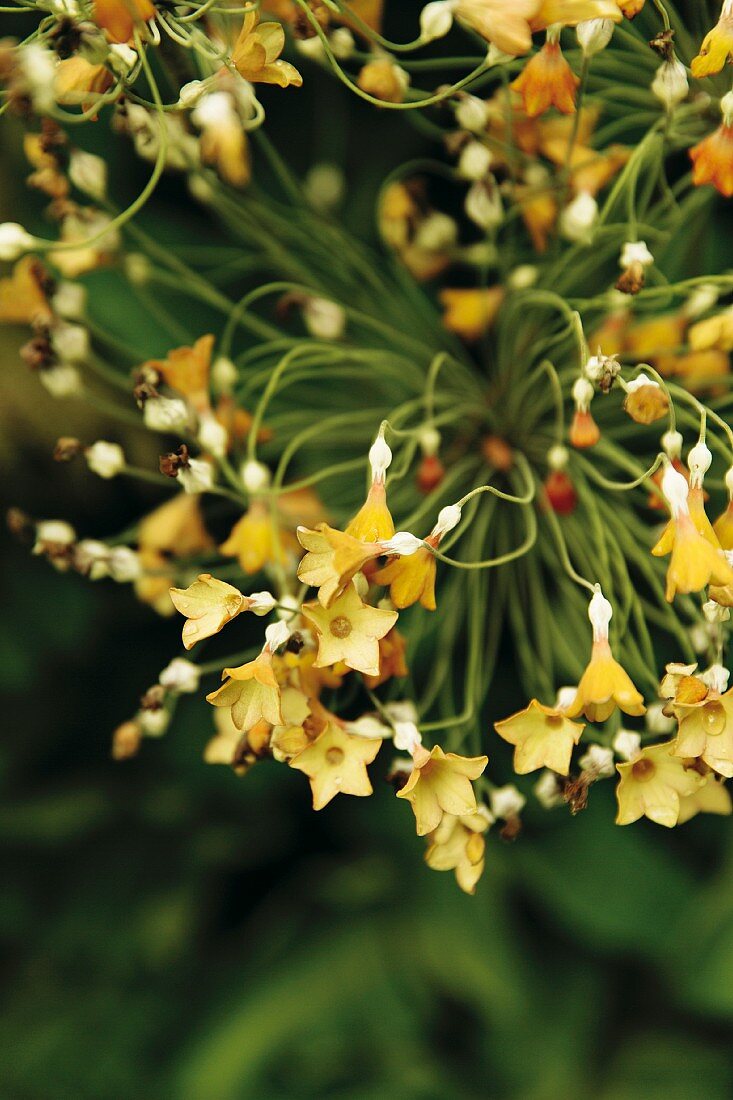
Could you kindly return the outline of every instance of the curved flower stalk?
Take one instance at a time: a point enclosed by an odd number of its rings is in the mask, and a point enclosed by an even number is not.
[[[518,835],[525,796],[512,784],[498,784],[503,745],[485,736],[503,640],[529,705],[495,725],[543,804],[582,809],[594,784],[618,772],[619,825],[645,817],[669,827],[702,812],[730,813],[727,686],[722,683],[733,594],[731,508],[710,524],[721,486],[733,497],[733,432],[728,424],[733,276],[726,270],[683,276],[675,246],[702,212],[711,218],[727,188],[731,93],[694,97],[662,4],[527,2],[502,21],[505,5],[456,1],[426,5],[414,43],[390,43],[381,33],[377,5],[272,3],[232,13],[210,4],[170,7],[104,1],[68,26],[44,10],[33,37],[5,59],[6,109],[25,115],[29,184],[48,196],[58,238],[41,241],[17,221],[0,225],[0,320],[31,329],[21,357],[53,397],[85,400],[120,422],[120,440],[59,439],[56,460],[85,462],[96,477],[134,477],[157,486],[161,503],[118,538],[81,537],[63,521],[11,514],[10,525],[56,568],[133,585],[138,598],[162,615],[181,614],[184,655],[175,656],[113,739],[119,759],[169,728],[182,694],[199,694],[211,703],[213,735],[204,757],[242,773],[268,759],[308,777],[316,811],[338,795],[369,796],[388,741],[397,754],[387,773],[400,800],[409,802],[430,868],[454,871],[460,888],[472,893],[484,867],[487,830],[497,822],[505,839]],[[257,84],[273,84],[272,95],[296,94],[312,64],[325,64],[355,95],[409,118],[424,111],[436,156],[398,167],[375,198],[380,251],[361,243],[333,217],[334,169],[296,180],[265,135]],[[163,246],[134,220],[164,170],[183,174],[194,201],[225,231],[227,244],[197,249]],[[147,186],[126,209],[117,208],[108,194],[105,162],[76,148],[73,126],[111,106],[115,130],[155,166]],[[85,276],[102,266],[160,327],[162,346],[148,347],[101,319]],[[441,54],[433,90],[415,87],[430,65],[410,55],[451,31],[478,49],[475,66],[452,85],[440,83]],[[152,63],[164,35],[184,54],[190,77],[166,103]],[[157,440],[158,468],[130,463],[123,431]],[[682,662],[660,679],[659,651]],[[692,150],[694,170],[680,175],[678,154]],[[281,55],[296,42],[298,67]],[[451,215],[439,205],[452,188]]]

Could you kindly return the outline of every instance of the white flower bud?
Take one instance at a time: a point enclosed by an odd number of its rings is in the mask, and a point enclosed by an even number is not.
[[[462,508],[457,504],[443,507],[438,514],[437,521],[432,531],[432,535],[441,538],[450,531],[454,529],[460,522],[462,513]]]
[[[491,791],[490,796],[491,811],[495,818],[507,819],[518,816],[526,804],[526,800],[514,785],[510,784]]]
[[[566,711],[575,701],[577,694],[577,687],[568,685],[558,689],[555,702],[555,709],[561,711]]]
[[[167,730],[170,720],[170,714],[166,709],[162,708],[155,710],[143,710],[139,712],[138,719],[145,735],[151,737],[159,737],[164,735]]]
[[[37,555],[43,552],[45,542],[65,546],[69,546],[75,543],[77,535],[74,529],[68,522],[61,520],[43,520],[36,523],[35,534],[36,540],[32,552]]]
[[[423,541],[407,531],[398,531],[389,540],[383,540],[380,544],[382,549],[385,554],[396,554],[400,556],[410,556],[424,545]]]
[[[617,756],[626,761],[630,761],[639,755],[641,747],[641,739],[638,733],[624,729],[620,729],[617,733],[612,743],[613,748]]]
[[[656,701],[649,704],[645,717],[645,724],[647,731],[656,735],[667,735],[673,732],[677,725],[676,719],[672,716],[668,716],[664,714],[664,703],[660,701]]]
[[[180,90],[179,95],[178,106],[185,109],[195,107],[206,93],[208,85],[206,81],[198,80],[193,80],[183,85]]]
[[[107,167],[105,161],[100,157],[81,150],[75,150],[70,154],[69,167],[69,178],[73,185],[84,194],[96,201],[102,201],[106,197],[107,185]]]
[[[729,621],[731,613],[729,608],[723,606],[712,600],[708,600],[703,604],[702,609],[704,615],[707,622],[712,625]]]
[[[612,776],[615,771],[613,750],[597,744],[591,744],[578,762],[582,771],[593,774],[596,779],[608,778]]]
[[[61,323],[56,325],[51,332],[51,340],[54,351],[61,360],[74,363],[82,363],[88,358],[90,342],[88,330],[83,325]]]
[[[256,460],[246,460],[242,465],[240,469],[240,476],[245,489],[250,494],[256,494],[268,488],[271,481],[271,473],[268,467],[262,463]]]
[[[206,413],[199,418],[197,438],[202,450],[218,458],[222,458],[226,455],[229,439],[227,430],[212,413]]]
[[[453,218],[439,211],[432,211],[418,225],[413,242],[417,248],[430,252],[442,252],[451,248],[455,245],[458,235],[458,228]]]
[[[556,444],[549,449],[547,453],[547,463],[550,469],[556,471],[564,470],[567,466],[569,459],[569,453],[568,448],[561,444]]]
[[[457,125],[462,129],[472,132],[479,132],[485,129],[489,120],[489,108],[486,102],[478,97],[467,94],[458,99],[455,109],[455,117]]]
[[[337,340],[341,338],[344,332],[346,321],[346,315],[342,306],[328,299],[317,297],[309,297],[303,305],[303,319],[310,335],[317,339],[328,340]]]
[[[483,180],[489,171],[492,161],[492,155],[487,146],[476,140],[471,140],[463,148],[458,159],[457,172],[464,179],[475,181]]]
[[[191,494],[197,494],[210,490],[214,483],[214,470],[212,464],[202,459],[189,458],[187,465],[180,468],[177,475],[177,479],[186,493]]]
[[[688,465],[690,472],[691,485],[698,487],[702,485],[705,475],[708,471],[712,463],[712,453],[703,440],[700,440],[696,445],[691,448],[688,454]]]
[[[85,312],[86,298],[86,288],[82,285],[67,281],[62,281],[58,285],[51,302],[54,312],[59,316],[68,320],[79,320],[83,318]]]
[[[700,678],[713,693],[722,694],[727,690],[730,674],[729,670],[717,663],[712,665],[703,672],[699,674]]]
[[[122,43],[113,43],[109,48],[109,62],[111,67],[118,73],[123,76],[127,76],[132,70],[138,62],[138,56],[137,52],[126,44]]]
[[[424,426],[419,433],[418,439],[420,448],[423,455],[427,457],[432,457],[436,455],[441,445],[441,433],[433,426]]]
[[[268,614],[274,609],[278,602],[274,595],[267,591],[262,591],[249,594],[246,598],[248,602],[248,609],[258,616],[263,616]],[[280,602],[286,604],[291,597],[284,596]],[[288,611],[283,611],[283,615],[289,615]]]
[[[654,258],[644,241],[638,241],[634,242],[627,242],[623,245],[620,256],[619,262],[620,268],[627,268],[636,263],[640,264],[643,267],[647,267],[653,264]]]
[[[593,236],[593,230],[599,214],[597,202],[589,192],[581,192],[562,210],[560,218],[560,229],[563,236],[567,239],[576,243],[589,244]]]
[[[420,36],[423,42],[429,42],[442,37],[449,33],[453,22],[453,15],[456,4],[454,0],[434,0],[423,7],[420,17]]]
[[[147,399],[144,404],[143,415],[145,425],[150,429],[156,431],[173,433],[185,430],[189,421],[189,409],[185,402],[179,399],[173,399],[160,396],[154,396]]]
[[[727,127],[733,126],[733,91],[729,91],[721,98],[720,105],[724,125]]]
[[[659,65],[651,85],[651,91],[662,103],[668,111],[672,110],[687,96],[689,89],[687,74],[685,67],[675,56]]]
[[[330,47],[335,57],[339,60],[347,60],[353,55],[356,45],[354,37],[352,33],[348,27],[338,27],[330,33],[329,40]]]
[[[109,576],[108,560],[109,556],[109,547],[103,542],[91,539],[78,541],[75,547],[74,558],[76,568],[91,580],[96,581]]]
[[[669,505],[673,518],[677,518],[682,515],[689,514],[688,499],[689,487],[685,477],[675,470],[671,463],[667,463],[662,478],[661,486],[664,495]]]
[[[528,289],[536,284],[539,274],[539,270],[536,265],[528,264],[520,264],[509,273],[508,284],[511,289],[518,290]]]
[[[111,549],[109,553],[108,564],[110,577],[117,583],[130,583],[140,578],[143,571],[139,554],[131,548],[126,546],[119,546]]]
[[[184,658],[177,657],[172,660],[166,668],[161,671],[159,678],[159,684],[171,690],[183,694],[194,693],[198,690],[201,673],[199,667],[194,663]]]
[[[278,621],[268,625],[265,631],[266,647],[271,653],[287,643],[291,634],[291,628],[283,621]]]
[[[126,462],[124,451],[120,445],[115,443],[99,440],[86,449],[85,456],[89,469],[103,479],[110,479],[116,476],[124,469]]]
[[[613,609],[611,604],[603,595],[599,585],[596,589],[589,603],[588,616],[593,628],[593,642],[607,640],[609,624],[613,614]]]
[[[563,798],[558,783],[558,777],[556,773],[548,769],[544,769],[535,783],[532,789],[535,797],[542,807],[547,810],[555,808],[563,803]]]
[[[319,163],[312,166],[307,173],[304,184],[305,194],[310,204],[320,211],[326,212],[331,211],[339,205],[343,198],[346,186],[344,174],[340,166],[330,163]]]
[[[576,31],[578,42],[586,58],[590,58],[605,48],[609,43],[612,37],[614,29],[613,20],[596,18],[584,21],[578,24]]]
[[[415,723],[403,720],[394,722],[393,743],[396,749],[412,754],[422,743],[421,735]]]
[[[572,388],[572,396],[575,403],[576,407],[582,411],[587,411],[594,394],[594,389],[593,385],[587,378],[580,376],[575,381]]]
[[[392,461],[392,452],[385,440],[383,434],[380,433],[375,440],[368,453],[368,459],[371,467],[372,481],[384,481],[386,472]]]
[[[12,262],[27,252],[33,249],[36,244],[36,238],[27,232],[20,224],[11,222],[0,223],[0,260]]]
[[[344,728],[347,733],[367,739],[375,739],[382,740],[391,737],[391,729],[383,723],[374,715],[363,715],[355,720],[346,722]]]
[[[668,430],[661,437],[661,445],[662,449],[670,460],[679,459],[680,457],[684,440],[682,435],[679,431],[673,430]]]
[[[229,394],[236,384],[239,376],[237,368],[235,364],[230,358],[223,356],[219,356],[214,361],[211,370],[211,383],[216,392]]]
[[[38,375],[43,385],[53,397],[59,399],[82,396],[83,388],[81,377],[76,367],[67,363],[60,363],[57,365],[40,371]]]
[[[504,213],[499,190],[495,185],[487,186],[486,181],[477,181],[470,187],[465,199],[464,206],[466,215],[479,227],[486,230],[499,227],[504,219]]]

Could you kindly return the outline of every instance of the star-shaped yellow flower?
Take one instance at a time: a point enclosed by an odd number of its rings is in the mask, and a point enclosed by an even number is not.
[[[336,723],[329,723],[314,742],[289,761],[290,766],[305,773],[309,778],[313,795],[313,810],[320,810],[339,793],[363,797],[372,794],[372,786],[365,766],[373,761],[380,749],[382,741],[377,739],[373,740],[347,734]]]
[[[278,85],[284,88],[290,85],[298,87],[302,85],[302,76],[294,66],[280,58],[285,42],[285,34],[281,24],[274,22],[259,23],[259,13],[253,11],[245,13],[243,24],[233,50],[232,57],[233,63],[242,77],[252,83],[259,82]]]
[[[302,608],[303,615],[317,632],[318,654],[315,667],[331,666],[342,660],[349,668],[373,676],[379,675],[379,640],[387,634],[397,620],[397,612],[374,608],[364,603],[352,585],[328,608],[323,608],[317,603],[305,603]]]
[[[318,598],[323,607],[328,607],[348,586],[353,578],[367,563],[380,555],[380,549],[376,544],[363,541],[322,523],[314,531],[302,526],[297,529],[297,536],[306,553],[299,564],[297,572],[298,578],[305,584],[319,589]]]
[[[186,589],[170,588],[171,601],[176,609],[187,618],[181,634],[184,646],[188,651],[198,642],[217,633],[229,622],[246,609],[247,600],[237,588],[206,573],[198,576],[197,580]]]
[[[429,752],[420,745],[413,756],[413,769],[404,787],[397,793],[397,797],[409,800],[415,814],[418,836],[433,832],[439,825],[445,813],[460,817],[476,812],[477,804],[471,781],[477,779],[483,772],[488,762],[487,756],[468,758],[452,753],[446,753],[437,745]]]
[[[283,725],[280,698],[280,690],[272,665],[272,654],[266,649],[256,659],[236,668],[224,668],[223,677],[230,677],[221,687],[207,696],[207,701],[218,707],[230,707],[233,724],[239,729],[246,732],[262,719],[272,726]]]
[[[566,715],[533,699],[525,709],[495,724],[496,732],[506,741],[515,746],[514,767],[517,774],[526,774],[540,768],[548,768],[560,775],[568,775],[573,747],[578,744],[585,725],[572,722]]]
[[[688,768],[680,758],[671,755],[673,742],[665,742],[644,748],[634,760],[616,766],[621,777],[616,792],[618,805],[617,824],[626,826],[644,816],[668,829],[678,824],[681,799],[696,793],[705,784],[705,778],[693,768]]]

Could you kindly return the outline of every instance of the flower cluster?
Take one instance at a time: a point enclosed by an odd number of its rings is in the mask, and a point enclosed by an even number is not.
[[[138,598],[161,616],[183,616],[182,646],[112,739],[117,760],[167,732],[183,695],[206,696],[212,729],[203,758],[243,774],[266,761],[305,775],[318,811],[339,795],[371,796],[377,774],[410,806],[429,868],[453,871],[461,889],[472,893],[483,871],[489,828],[509,840],[519,835],[527,795],[507,779],[509,743],[516,776],[531,775],[538,804],[582,810],[595,783],[617,775],[618,825],[648,818],[670,828],[700,813],[731,813],[733,710],[725,665],[733,591],[733,431],[729,423],[733,276],[679,246],[733,194],[733,92],[722,87],[733,52],[733,9],[729,0],[694,57],[682,57],[664,4],[630,0],[437,0],[424,5],[414,43],[392,43],[383,32],[380,3],[280,0],[234,9],[208,3],[155,4],[148,0],[65,0],[37,6],[39,20],[26,42],[0,45],[1,109],[22,119],[29,185],[46,196],[55,239],[39,238],[18,221],[0,224],[0,322],[31,329],[20,355],[54,399],[84,400],[120,422],[118,439],[59,439],[53,458],[82,465],[104,480],[127,476],[156,488],[156,507],[115,537],[80,537],[67,522],[10,512],[10,526],[57,569],[132,585]],[[337,222],[345,180],[336,165],[318,165],[296,180],[263,129],[268,95],[306,86],[313,65],[380,112],[423,112],[436,155],[398,166],[375,197],[381,251],[372,250]],[[199,252],[162,245],[134,219],[165,171],[178,172],[229,243]],[[105,118],[154,169],[142,193],[121,210],[112,199],[107,161],[82,149],[77,122]],[[161,332],[154,348],[97,309],[94,275],[100,268]],[[476,51],[475,67],[454,83],[418,89],[419,74],[450,67],[453,38]],[[493,688],[509,678],[529,705],[502,720]],[[180,80],[169,103],[158,86],[156,52],[164,47]],[[155,458],[136,445],[137,433],[154,444]]]

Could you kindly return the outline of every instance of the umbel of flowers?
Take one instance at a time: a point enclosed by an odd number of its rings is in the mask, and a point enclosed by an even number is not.
[[[81,537],[66,521],[9,514],[11,529],[57,569],[126,584],[157,614],[183,617],[182,646],[113,737],[113,755],[122,760],[170,730],[183,695],[207,700],[211,727],[203,758],[244,776],[254,766],[290,768],[320,812],[338,796],[369,797],[387,781],[422,843],[429,868],[453,872],[461,889],[472,894],[483,872],[490,829],[506,840],[519,836],[528,783],[540,806],[581,812],[597,783],[615,780],[618,825],[647,819],[670,828],[702,813],[731,813],[733,714],[726,667],[733,596],[733,433],[729,424],[733,277],[728,270],[682,275],[676,245],[733,191],[733,97],[725,63],[733,58],[733,10],[728,0],[694,56],[683,55],[664,4],[630,0],[440,0],[424,5],[412,45],[388,42],[377,4],[276,0],[235,11],[203,3],[184,9],[142,0],[81,0],[61,6],[38,5],[38,25],[26,42],[0,45],[1,110],[23,121],[29,185],[48,198],[49,237],[29,232],[21,218],[0,225],[0,321],[31,329],[20,355],[54,400],[85,401],[120,421],[118,438],[60,438],[53,456],[105,480],[127,476],[158,487],[161,502],[117,537]],[[304,180],[295,180],[264,132],[266,95],[294,95],[317,65],[334,74],[334,94],[355,94],[381,112],[426,112],[437,141],[434,160],[398,167],[375,198],[382,251],[374,253],[337,223],[344,178],[337,165],[315,165]],[[211,250],[217,264],[162,246],[134,220],[165,170],[178,173],[230,243]],[[143,192],[118,208],[107,163],[82,149],[80,122],[107,120],[153,168]],[[102,320],[87,275],[104,266],[160,330],[154,348]],[[507,718],[497,716],[494,689],[502,641],[525,706]],[[164,39],[180,83],[164,98],[153,61]],[[432,188],[431,165],[457,199],[446,214]],[[155,442],[156,462],[137,458],[136,432]],[[438,59],[431,88],[417,87],[431,59]],[[459,79],[443,82],[453,60]],[[619,110],[619,90],[634,92]]]

